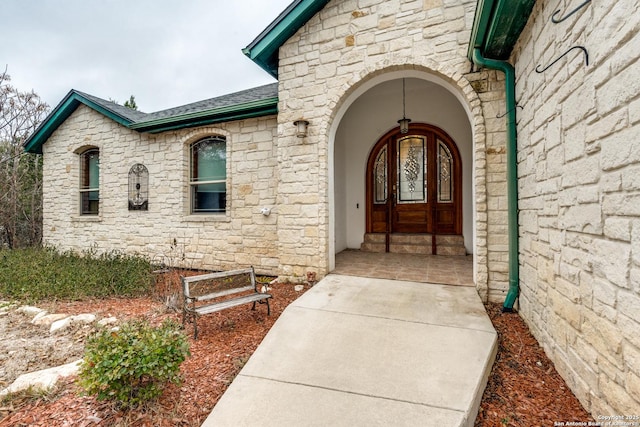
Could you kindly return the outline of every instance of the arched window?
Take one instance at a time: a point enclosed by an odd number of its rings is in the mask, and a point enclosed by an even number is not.
[[[190,181],[191,213],[221,213],[226,211],[226,139],[222,136],[213,136],[202,139],[191,144],[190,151]]]
[[[132,166],[128,175],[128,202],[129,210],[148,210],[148,190],[149,176],[148,169],[142,164],[139,163]]]
[[[84,151],[79,155],[80,161],[80,186],[79,190],[80,196],[80,211],[82,215],[97,215],[99,212],[99,149],[95,148],[91,148]]]

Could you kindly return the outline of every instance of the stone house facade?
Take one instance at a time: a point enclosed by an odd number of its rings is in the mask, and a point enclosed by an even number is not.
[[[80,105],[54,133],[43,147],[45,176],[43,210],[49,213],[42,218],[46,244],[58,247],[82,251],[96,247],[99,251],[120,250],[144,254],[159,261],[190,267],[218,269],[230,269],[238,265],[259,265],[263,271],[276,273],[278,265],[276,216],[263,216],[259,211],[262,206],[273,206],[276,199],[276,162],[273,141],[275,137],[276,117],[269,116],[152,135],[137,132],[126,128],[84,105]],[[234,211],[209,216],[189,215],[189,193],[182,190],[189,182],[189,144],[208,135],[221,135],[230,140],[227,166],[228,184],[234,191],[227,192]],[[78,152],[87,146],[96,147],[100,154],[100,211],[98,215],[78,215],[79,191],[57,192],[59,188],[76,188],[79,181]],[[149,173],[148,210],[130,210],[127,201],[129,170],[135,164],[145,165]]]
[[[538,1],[510,59],[517,71],[516,97],[521,108],[518,112],[518,163],[520,242],[520,312],[556,367],[585,408],[595,415],[637,415],[640,411],[640,85],[640,5],[633,1],[589,4],[556,25],[551,18],[561,19],[581,3],[564,1],[550,6]],[[536,73],[574,46],[583,46],[588,54],[588,66],[584,51],[576,47],[563,59],[542,73]]]
[[[275,84],[150,114],[132,111],[87,94],[71,91],[27,143],[26,150],[44,153],[44,242],[66,249],[127,250],[181,266],[217,270],[253,265],[258,272],[299,280],[310,270],[322,277],[334,269],[336,253],[361,247],[368,234],[375,234],[378,195],[389,209],[411,171],[401,159],[399,118],[410,117],[408,144],[421,148],[425,161],[417,171],[425,175],[453,156],[456,201],[444,200],[451,192],[439,184],[423,188],[422,195],[442,208],[442,214],[419,210],[420,200],[412,198],[417,181],[410,183],[409,217],[425,215],[425,227],[459,236],[465,252],[473,257],[475,283],[481,298],[516,306],[582,404],[595,415],[630,414],[640,405],[640,228],[638,205],[640,91],[637,87],[639,14],[628,14],[639,6],[630,0],[604,5],[588,5],[561,24],[549,22],[556,8],[531,0],[518,0],[508,4],[500,0],[296,0],[243,51],[279,81]],[[587,46],[592,62],[585,68],[576,49],[543,74],[534,70],[575,44]],[[376,188],[377,161],[387,155],[396,163],[384,159],[384,187]],[[219,156],[213,161],[193,148],[202,142]],[[99,177],[92,181],[92,163],[87,153],[99,154]],[[384,217],[389,231],[414,225]],[[141,187],[146,209],[130,208]],[[305,137],[299,137],[293,122],[308,122]],[[513,64],[514,80],[503,72],[504,63]],[[205,166],[218,171],[206,176]],[[571,9],[569,0],[557,7]]]

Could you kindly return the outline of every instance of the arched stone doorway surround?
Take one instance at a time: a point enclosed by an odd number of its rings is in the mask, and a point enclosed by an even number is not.
[[[420,79],[434,83],[445,89],[457,99],[467,116],[471,128],[472,138],[471,196],[472,204],[472,242],[474,258],[474,275],[476,287],[483,298],[488,294],[487,212],[486,165],[486,140],[485,123],[480,99],[466,78],[449,67],[425,59],[424,64],[392,64],[388,61],[384,61],[355,74],[347,83],[343,84],[341,91],[331,91],[328,101],[330,116],[321,122],[327,127],[319,130],[319,134],[325,134],[328,142],[327,165],[320,165],[321,170],[327,168],[327,180],[320,181],[320,192],[328,197],[328,211],[324,213],[328,222],[326,255],[328,262],[328,271],[335,269],[336,240],[336,197],[335,164],[336,135],[341,122],[350,107],[356,100],[373,87],[387,81],[410,78]]]

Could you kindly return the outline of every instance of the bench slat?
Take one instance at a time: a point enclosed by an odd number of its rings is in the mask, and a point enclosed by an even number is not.
[[[259,293],[250,295],[208,305],[197,307],[192,310],[201,315],[212,313],[226,309],[232,307],[243,304],[261,300],[265,300],[272,297],[270,294],[262,294]]]
[[[215,279],[220,278],[224,278],[229,276],[245,274],[253,274],[253,269],[249,268],[247,269],[242,269],[213,273],[202,275],[191,276],[187,276],[183,277],[184,283],[190,283],[199,281]]]
[[[254,290],[254,285],[250,285],[244,287],[225,290],[200,296],[192,296],[188,295],[187,297],[195,300],[196,301],[204,301],[233,294],[247,291]]]

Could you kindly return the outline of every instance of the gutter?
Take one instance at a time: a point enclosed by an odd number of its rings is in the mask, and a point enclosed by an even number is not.
[[[516,109],[515,90],[515,69],[509,62],[485,58],[480,49],[476,47],[472,53],[473,63],[479,66],[501,71],[505,74],[507,122],[507,186],[508,208],[508,237],[509,245],[508,256],[509,278],[509,289],[503,307],[503,312],[514,312],[513,307],[519,293],[519,268],[518,257],[519,251],[518,228],[517,149]]]

